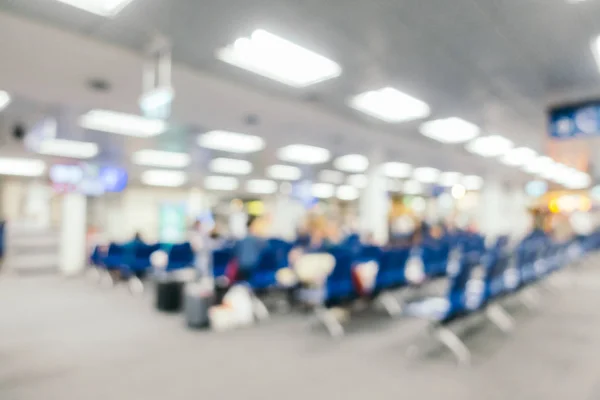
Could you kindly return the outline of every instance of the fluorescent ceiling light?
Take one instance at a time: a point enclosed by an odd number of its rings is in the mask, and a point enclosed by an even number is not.
[[[258,194],[271,194],[277,192],[278,186],[276,182],[271,180],[259,179],[255,179],[253,180],[249,180],[246,184],[246,190],[251,193]]]
[[[327,199],[333,197],[334,193],[335,193],[335,189],[333,185],[328,183],[316,183],[311,186],[311,192],[312,196],[321,199]]]
[[[268,167],[266,172],[269,177],[273,179],[294,181],[300,179],[302,175],[300,168],[294,166],[284,165],[273,165]]]
[[[408,164],[404,163],[396,162],[388,162],[383,165],[383,174],[390,178],[406,178],[410,176],[412,172],[412,166]]]
[[[204,181],[204,187],[208,190],[229,191],[233,191],[238,189],[239,183],[237,179],[233,177],[223,176],[207,176]]]
[[[40,154],[63,157],[83,159],[87,159],[95,157],[99,151],[97,143],[76,141],[61,139],[51,139],[49,140],[43,140],[40,145],[38,152]]]
[[[563,183],[565,187],[576,190],[589,188],[592,182],[591,177],[587,174],[581,171],[573,171],[572,175]]]
[[[386,87],[381,89],[367,92],[357,95],[350,100],[351,107],[364,113],[389,123],[398,123],[427,117],[430,113],[430,107],[424,102],[406,94],[392,87]]]
[[[348,176],[347,183],[359,189],[363,189],[367,187],[368,183],[368,179],[366,175],[360,174],[358,174],[354,175]]]
[[[251,173],[253,169],[252,165],[249,161],[236,159],[222,158],[217,158],[212,160],[209,164],[209,168],[212,172],[224,174],[239,175],[247,175]]]
[[[189,154],[185,153],[173,152],[147,149],[135,152],[132,157],[133,163],[137,165],[158,167],[171,168],[185,168],[190,164],[191,158]]]
[[[342,172],[331,170],[322,170],[318,175],[319,180],[323,182],[334,184],[342,184],[344,180],[344,175]]]
[[[342,71],[340,66],[330,59],[304,48],[264,30],[255,30],[251,36],[237,39],[233,44],[219,50],[216,55],[219,60],[294,87],[304,87],[339,76]]]
[[[334,167],[341,171],[353,173],[360,173],[366,171],[369,165],[369,160],[365,156],[358,154],[351,154],[339,157],[334,160]]]
[[[151,186],[170,187],[176,187],[184,185],[187,181],[187,174],[181,171],[161,170],[149,170],[142,173],[141,180],[144,184]]]
[[[444,119],[440,119],[427,122],[421,125],[420,131],[423,135],[439,142],[452,144],[466,142],[473,139],[479,135],[480,129],[475,125],[462,119],[454,117]]]
[[[313,146],[298,144],[286,146],[278,150],[277,155],[280,160],[298,164],[307,164],[311,165],[324,163],[330,160],[330,152],[323,148]]]
[[[398,192],[402,191],[402,183],[399,181],[392,179],[388,179],[386,186],[387,191],[392,192]]]
[[[436,183],[440,175],[440,171],[437,169],[429,167],[422,167],[416,168],[413,172],[413,178],[423,183]]]
[[[8,106],[11,101],[11,98],[7,91],[0,91],[0,111],[1,111]]]
[[[482,188],[484,183],[483,179],[479,176],[474,175],[471,175],[463,177],[462,184],[467,190],[474,191],[479,190]]]
[[[473,140],[466,145],[467,151],[485,157],[496,157],[504,155],[513,148],[513,142],[499,135],[491,135],[493,136],[480,137]]]
[[[137,115],[127,114],[104,110],[92,110],[80,117],[79,123],[83,128],[91,130],[136,137],[149,137],[158,135],[164,132],[168,126],[163,120],[145,118]]]
[[[0,158],[0,175],[6,175],[30,177],[34,177],[44,175],[46,168],[46,164],[41,160],[21,158]]]
[[[548,168],[552,166],[554,162],[550,157],[544,156],[539,157],[535,158],[528,162],[523,166],[523,170],[528,173],[535,174],[540,174],[544,172]]]
[[[529,148],[525,147],[521,147],[513,149],[507,153],[501,158],[501,162],[507,165],[512,166],[522,166],[532,161],[537,157],[537,153],[533,150]]]
[[[114,17],[133,0],[57,0],[57,1],[103,17]]]
[[[599,36],[595,38],[592,42],[591,47],[592,52],[597,64],[598,69],[600,70],[600,34]]]
[[[460,182],[461,178],[462,178],[462,174],[458,172],[443,172],[439,177],[439,184],[442,186],[446,187],[450,187],[455,185]]]
[[[424,189],[422,183],[414,180],[409,180],[405,182],[404,182],[402,191],[406,194],[411,195],[417,195],[423,193]]]
[[[336,193],[336,197],[341,200],[346,201],[350,201],[355,200],[359,197],[359,193],[358,189],[353,186],[347,185],[342,185],[337,188]]]
[[[213,150],[240,154],[251,153],[259,151],[265,148],[265,142],[261,137],[241,133],[216,130],[198,136],[197,140],[197,144],[201,147]]]
[[[542,178],[550,180],[554,180],[560,173],[562,169],[562,164],[556,163],[557,162],[552,162],[545,166],[544,167],[539,173],[539,174]]]
[[[461,199],[465,196],[466,192],[466,190],[465,186],[458,184],[457,184],[452,187],[451,192],[452,197],[457,200]]]

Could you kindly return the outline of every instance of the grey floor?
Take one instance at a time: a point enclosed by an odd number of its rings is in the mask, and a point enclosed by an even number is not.
[[[474,355],[474,366],[459,369],[448,352],[434,346],[415,361],[405,358],[405,347],[419,335],[423,324],[413,321],[390,321],[382,316],[360,317],[349,326],[349,334],[340,341],[332,341],[323,332],[310,328],[305,317],[298,315],[277,316],[263,325],[221,334],[187,331],[180,316],[159,315],[152,309],[150,296],[134,298],[123,287],[105,289],[82,279],[67,280],[56,277],[26,277],[0,276],[0,399],[5,400],[235,399],[411,399],[478,400],[537,399],[600,400],[600,273],[580,270],[575,279],[557,277],[558,293],[545,293],[538,309],[530,311],[509,303],[518,323],[515,333],[506,337],[491,325],[473,321],[476,327],[463,334]]]

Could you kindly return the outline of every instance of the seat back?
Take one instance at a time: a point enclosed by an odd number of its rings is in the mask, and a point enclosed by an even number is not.
[[[328,278],[328,282],[348,280],[352,281],[352,266],[355,260],[354,253],[353,255],[352,251],[344,247],[338,247],[331,250],[330,253],[335,259],[335,265],[333,269]]]
[[[167,269],[176,269],[189,267],[194,265],[195,254],[189,242],[184,242],[186,243],[174,244],[169,251],[169,264]]]
[[[494,249],[486,255],[486,262],[484,266],[485,270],[484,274],[485,296],[489,298],[497,296],[505,290],[504,280],[506,271],[510,268],[512,258],[510,253],[496,249]]]

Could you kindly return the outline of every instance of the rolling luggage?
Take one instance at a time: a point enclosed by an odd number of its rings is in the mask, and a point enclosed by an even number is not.
[[[209,328],[209,311],[214,302],[214,296],[212,287],[199,283],[194,283],[192,284],[188,284],[185,290],[184,311],[187,325],[192,328]]]
[[[156,284],[156,307],[159,311],[168,312],[178,312],[182,309],[183,291],[184,283],[179,281],[171,280],[159,280]]]

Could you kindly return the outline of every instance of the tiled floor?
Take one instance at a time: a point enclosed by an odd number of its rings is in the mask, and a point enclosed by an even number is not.
[[[509,305],[517,321],[517,330],[508,337],[484,321],[473,321],[474,328],[465,333],[467,345],[473,350],[474,365],[469,368],[457,368],[448,352],[436,348],[413,362],[405,357],[406,346],[420,334],[422,323],[414,321],[392,321],[382,316],[358,318],[350,327],[348,336],[339,341],[332,341],[324,333],[310,329],[305,315],[276,316],[264,325],[222,334],[187,331],[180,316],[161,315],[153,310],[150,298],[133,298],[123,287],[104,289],[83,279],[67,280],[56,277],[22,277],[0,276],[0,400],[29,400],[238,399],[384,399],[589,400],[600,400],[600,286],[600,274],[588,271],[578,271],[577,280],[557,279],[557,293],[544,293],[539,309],[531,311],[515,304]]]

